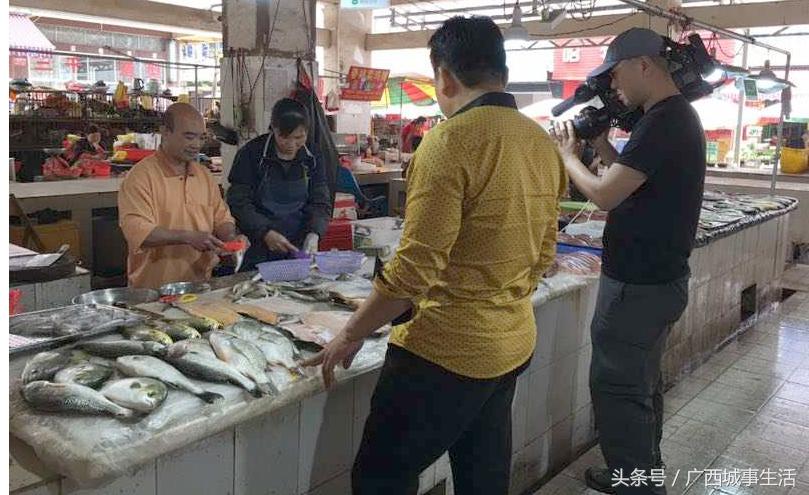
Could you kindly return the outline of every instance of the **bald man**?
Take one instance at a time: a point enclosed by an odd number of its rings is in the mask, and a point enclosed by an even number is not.
[[[205,126],[202,116],[192,105],[177,103],[170,106],[165,114],[161,132],[161,146],[156,153],[135,165],[121,185],[118,197],[120,225],[128,244],[128,281],[130,287],[157,288],[166,283],[184,281],[202,281],[210,278],[224,242],[237,238],[235,223],[220,193],[218,185],[207,169],[195,161],[204,142]]]

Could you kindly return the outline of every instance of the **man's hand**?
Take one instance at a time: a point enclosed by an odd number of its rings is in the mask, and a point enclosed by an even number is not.
[[[264,237],[264,241],[269,250],[271,251],[284,253],[297,252],[298,250],[287,238],[278,232],[270,229]]]
[[[224,243],[210,232],[189,231],[184,233],[182,237],[183,243],[191,246],[195,249],[202,252],[219,250],[224,247]]]
[[[572,121],[567,121],[563,123],[555,123],[550,133],[551,136],[557,145],[559,151],[563,158],[572,157],[578,158],[580,154],[581,141],[576,137]]]
[[[318,251],[319,235],[315,233],[308,233],[303,243],[303,251],[309,254],[313,254]]]
[[[364,344],[364,340],[355,341],[349,340],[346,330],[344,328],[339,334],[316,355],[309,359],[302,362],[302,366],[313,366],[322,365],[322,375],[326,389],[330,388],[334,382],[334,369],[337,364],[341,362],[343,369],[348,369],[351,365],[356,355],[360,350]]]

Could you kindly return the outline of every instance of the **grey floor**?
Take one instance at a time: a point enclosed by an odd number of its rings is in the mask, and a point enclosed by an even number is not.
[[[809,292],[796,292],[774,312],[761,319],[734,342],[727,346],[668,392],[665,401],[666,419],[662,446],[669,495],[768,495],[809,495]],[[583,472],[588,466],[604,464],[599,448],[595,447],[542,487],[535,495],[597,494],[583,484]],[[735,468],[738,473],[721,482],[716,477],[722,473],[732,473]],[[780,482],[792,486],[775,486]]]

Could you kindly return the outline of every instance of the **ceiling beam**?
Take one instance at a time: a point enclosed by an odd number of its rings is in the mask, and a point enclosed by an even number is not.
[[[221,32],[221,24],[210,11],[142,0],[131,0],[110,2],[109,0],[10,0],[10,6],[88,16],[113,18],[143,23],[163,25],[207,32]]]
[[[83,16],[101,19],[104,17],[117,20],[116,24],[126,24],[120,21],[148,24],[156,27],[163,26],[166,32],[181,36],[185,33],[181,30],[188,30],[206,33],[218,33],[221,37],[222,25],[217,18],[220,14],[205,10],[143,0],[131,0],[111,2],[107,0],[10,0],[10,6],[38,13],[50,12]],[[317,28],[317,45],[328,48],[332,43],[332,30]],[[171,20],[165,23],[161,20]]]
[[[687,7],[681,10],[685,15],[716,26],[729,29],[809,24],[809,0],[786,0],[774,2],[701,7]],[[595,16],[585,21],[580,21],[567,18],[557,28],[554,36],[542,36],[546,39],[553,37],[570,37],[574,31],[581,37],[614,36],[632,27],[646,27],[648,23],[648,15],[640,13],[630,16],[619,14]],[[416,48],[425,48],[433,30],[415,32],[367,34],[365,48],[370,51],[377,50]],[[544,25],[536,20],[523,23],[531,34],[539,33]]]

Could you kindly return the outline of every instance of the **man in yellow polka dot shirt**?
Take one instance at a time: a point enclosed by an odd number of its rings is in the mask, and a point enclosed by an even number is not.
[[[526,368],[535,347],[536,331],[531,298],[541,276],[554,260],[559,198],[566,185],[562,162],[550,137],[535,123],[518,112],[513,96],[504,92],[508,72],[501,31],[488,17],[456,18],[448,20],[430,39],[431,61],[435,71],[437,100],[448,119],[425,136],[409,170],[405,228],[399,250],[375,283],[373,293],[329,346],[307,364],[322,364],[325,383],[331,385],[335,364],[349,365],[368,334],[410,309],[413,318],[394,328],[352,474],[353,494],[413,494],[417,491],[419,473],[449,450],[456,494],[507,495],[511,461],[511,407],[517,376]]]

